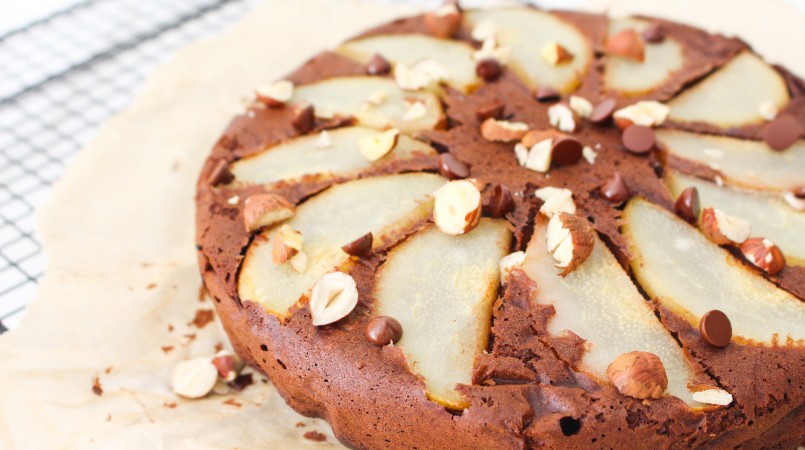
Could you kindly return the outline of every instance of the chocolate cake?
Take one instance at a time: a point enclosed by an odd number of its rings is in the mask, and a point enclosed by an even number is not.
[[[345,446],[370,449],[671,448],[798,448],[805,441],[805,82],[782,67],[769,65],[744,42],[661,19],[517,8],[462,10],[450,2],[435,11],[380,26],[316,56],[283,79],[256,87],[255,101],[227,127],[202,170],[197,189],[197,249],[203,280],[236,351],[247,363],[269,376],[290,406],[302,414],[326,419]]]

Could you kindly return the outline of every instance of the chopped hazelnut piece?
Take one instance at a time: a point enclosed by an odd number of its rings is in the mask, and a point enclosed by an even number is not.
[[[269,106],[274,107],[282,106],[292,98],[294,93],[294,85],[292,82],[285,80],[281,80],[272,84],[260,86],[255,90],[257,99]]]
[[[478,225],[481,215],[481,194],[477,187],[471,182],[467,180],[456,180],[449,182],[437,190],[435,194],[434,213],[434,221],[437,227],[446,234],[459,235],[469,232]]]

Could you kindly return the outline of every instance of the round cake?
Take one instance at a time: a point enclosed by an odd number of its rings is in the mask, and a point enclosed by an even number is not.
[[[379,26],[313,58],[281,80],[266,80],[245,112],[232,120],[205,163],[197,187],[197,248],[202,278],[238,355],[269,377],[290,406],[303,415],[326,419],[345,446],[370,449],[673,448],[798,448],[805,438],[805,82],[782,67],[769,65],[743,41],[664,20],[646,17],[610,18],[604,15],[521,7],[467,10],[449,2],[437,10]]]

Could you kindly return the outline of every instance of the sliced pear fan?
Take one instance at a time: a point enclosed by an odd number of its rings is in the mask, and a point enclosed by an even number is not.
[[[554,267],[555,261],[546,249],[546,223],[541,223],[536,228],[528,247],[522,268],[538,285],[536,302],[554,305],[556,313],[548,322],[548,332],[555,336],[561,335],[564,330],[569,330],[586,340],[589,346],[583,357],[580,369],[603,382],[608,379],[607,368],[620,354],[638,350],[654,353],[662,360],[668,379],[667,393],[678,397],[690,405],[696,404],[686,386],[693,378],[693,373],[681,348],[657,319],[650,307],[608,249],[597,237],[590,257],[574,271],[564,277],[558,276]]]
[[[450,74],[448,84],[457,89],[467,92],[480,82],[475,72],[475,64],[472,58],[474,49],[464,42],[414,34],[397,34],[395,35],[382,35],[356,39],[341,45],[336,52],[364,64],[368,62],[375,54],[379,54],[393,63],[400,62],[410,66],[423,59],[431,59],[443,65]]]
[[[259,153],[249,156],[234,163],[231,168],[237,182],[267,184],[285,180],[297,180],[306,175],[320,175],[325,177],[354,175],[374,165],[386,163],[395,160],[408,159],[418,155],[433,155],[437,152],[428,145],[404,135],[399,136],[398,143],[389,154],[377,161],[372,162],[362,155],[359,148],[359,142],[364,137],[376,135],[379,131],[362,127],[348,127],[327,131],[330,142],[327,146],[322,144],[320,135],[305,135],[269,148]]]
[[[763,142],[725,137],[706,135],[673,130],[657,130],[655,136],[661,147],[674,156],[706,165],[718,171],[732,184],[755,188],[775,190],[789,190],[805,182],[805,141],[799,141],[784,152],[774,151]]]
[[[355,77],[337,77],[310,84],[298,86],[291,101],[296,104],[306,102],[314,105],[317,114],[327,113],[355,117],[359,125],[379,129],[396,128],[409,133],[424,129],[432,129],[441,123],[442,117],[441,103],[433,93],[402,91],[392,79],[380,77],[359,76]],[[420,102],[424,107],[424,115],[414,115],[406,114],[414,102]],[[372,100],[380,96],[382,100],[373,105]]]
[[[805,345],[805,303],[768,281],[762,276],[737,260],[726,251],[708,240],[696,229],[666,210],[641,199],[633,199],[624,211],[625,224],[624,232],[629,241],[629,249],[635,257],[631,265],[637,279],[646,292],[666,307],[690,321],[692,326],[697,327],[701,317],[710,310],[720,310],[728,316],[732,324],[733,336],[768,345],[785,344],[791,340],[797,345]]]
[[[779,246],[786,258],[788,264],[805,265],[805,212],[796,211],[785,202],[780,194],[765,193],[738,189],[725,186],[719,186],[710,182],[676,172],[668,172],[665,177],[665,181],[673,196],[677,197],[686,187],[695,186],[698,190],[702,207],[712,207],[717,208],[732,216],[738,217],[747,221],[752,225],[752,236],[761,236],[769,239]]]
[[[307,257],[307,269],[299,274],[288,264],[273,264],[272,253],[275,229],[266,230],[248,248],[238,280],[238,290],[240,298],[262,304],[269,312],[282,316],[305,294],[322,275],[348,262],[349,256],[340,248],[371,231],[375,237],[375,242],[381,242],[384,236],[395,236],[404,229],[428,217],[432,208],[431,194],[447,181],[435,174],[415,173],[362,179],[335,186],[309,200],[297,208],[296,215],[286,223],[303,234],[302,251]]]
[[[760,112],[760,105],[769,102],[773,103],[779,111],[789,102],[788,91],[784,80],[780,74],[757,56],[748,51],[744,51],[714,73],[670,101],[670,119],[679,122],[701,122],[711,124],[724,129],[762,122],[764,119]]]
[[[604,80],[606,88],[628,94],[636,95],[646,92],[663,84],[669,79],[671,74],[683,67],[684,63],[684,58],[682,46],[672,38],[667,37],[660,43],[654,43],[645,46],[645,58],[643,62],[621,57],[610,57],[606,59]],[[640,32],[650,24],[648,21],[630,18],[610,19],[609,28],[609,36],[626,29],[633,28]]]
[[[403,334],[398,344],[405,353],[412,371],[423,377],[429,398],[451,408],[458,409],[468,406],[467,401],[455,390],[456,384],[470,384],[475,357],[487,348],[490,329],[492,304],[497,296],[499,281],[499,262],[509,251],[511,234],[505,221],[484,218],[474,230],[462,236],[448,235],[431,226],[417,233],[389,253],[387,260],[378,272],[375,284],[376,313],[393,317],[402,324]]]
[[[581,79],[588,70],[593,57],[591,42],[572,25],[553,14],[533,9],[511,8],[492,9],[467,11],[464,16],[470,27],[485,21],[495,24],[497,43],[511,48],[511,60],[508,65],[529,86],[547,85],[566,93],[575,90]],[[568,50],[574,56],[571,62],[553,66],[540,57],[541,49],[550,42],[556,42]]]

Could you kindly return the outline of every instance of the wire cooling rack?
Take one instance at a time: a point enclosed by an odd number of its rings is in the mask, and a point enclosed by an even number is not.
[[[34,297],[37,281],[42,275],[45,263],[35,228],[34,212],[71,159],[104,121],[127,105],[153,67],[183,45],[198,38],[220,31],[233,23],[256,4],[256,0],[88,0],[46,18],[0,36],[0,334],[17,326],[26,305]]]

